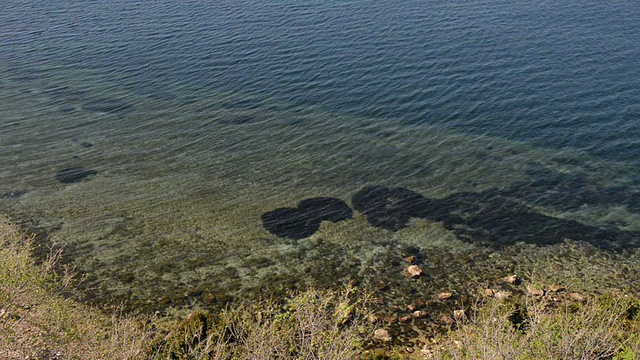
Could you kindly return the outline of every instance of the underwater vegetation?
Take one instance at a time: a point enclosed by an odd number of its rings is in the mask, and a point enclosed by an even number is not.
[[[560,243],[567,239],[586,242],[606,250],[621,250],[625,248],[638,247],[639,232],[622,230],[615,226],[591,226],[572,220],[558,218],[537,212],[527,203],[542,204],[553,208],[572,209],[587,204],[613,203],[617,200],[631,210],[636,210],[638,205],[624,188],[609,188],[602,190],[585,190],[582,179],[577,177],[549,180],[539,180],[531,184],[516,185],[512,188],[503,190],[493,189],[481,192],[459,192],[442,199],[428,198],[410,189],[377,185],[366,186],[353,195],[351,202],[354,209],[363,214],[371,226],[392,231],[397,231],[406,227],[412,217],[441,223],[463,241],[496,247],[522,242],[540,245],[548,245]],[[352,216],[338,216],[324,219],[323,214],[347,215],[346,204],[335,198],[324,206],[308,206],[303,209],[281,208],[264,214],[262,218],[265,229],[271,233],[280,237],[299,239],[309,236],[317,231],[321,220],[338,221]],[[314,199],[303,200],[300,204],[314,204]]]
[[[73,183],[82,181],[89,176],[97,174],[97,171],[95,170],[88,169],[84,167],[75,167],[71,168],[64,169],[56,173],[55,178],[58,182],[65,183]]]
[[[131,104],[119,99],[113,98],[97,98],[88,101],[82,104],[82,109],[86,111],[98,112],[105,113],[114,114],[122,116],[130,113],[134,111],[135,107]]]

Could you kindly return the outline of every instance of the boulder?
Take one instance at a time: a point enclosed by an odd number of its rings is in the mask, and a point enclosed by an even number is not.
[[[421,276],[423,271],[416,265],[410,265],[405,269],[405,273],[408,277],[412,278],[416,278]]]
[[[393,339],[391,335],[388,330],[380,328],[374,331],[374,339],[375,339],[382,342],[391,342]]]

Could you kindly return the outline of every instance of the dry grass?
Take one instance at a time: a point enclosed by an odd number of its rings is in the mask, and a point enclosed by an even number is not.
[[[52,253],[42,264],[37,264],[31,255],[33,248],[32,239],[22,233],[5,218],[0,219],[0,359],[293,359],[357,359],[365,335],[369,329],[365,321],[366,297],[356,293],[354,288],[348,287],[340,291],[324,291],[312,290],[292,295],[283,304],[270,301],[228,309],[215,315],[208,313],[195,313],[181,322],[164,319],[143,319],[124,316],[116,309],[111,316],[63,297],[61,293],[70,283],[73,274],[70,270],[58,275],[52,270],[61,253]]]
[[[224,311],[214,316],[202,313],[192,315],[172,331],[156,346],[155,357],[177,359],[349,359],[358,358],[362,350],[362,344],[366,334],[370,332],[369,325],[363,320],[366,307],[365,297],[357,296],[353,288],[348,287],[340,291],[326,291],[310,290],[297,294],[292,294],[284,306],[270,301],[242,306]]]
[[[54,252],[40,265],[31,257],[32,241],[5,219],[0,217],[0,359],[353,359],[362,358],[364,341],[372,334],[371,325],[366,320],[368,297],[350,287],[337,291],[310,290],[291,295],[288,299],[242,305],[216,313],[196,312],[180,322],[159,318],[135,318],[122,315],[117,309],[109,315],[61,296],[61,291],[70,284],[71,271],[54,274],[53,267],[60,255]],[[604,359],[627,360],[640,358],[640,305],[636,298],[617,295],[597,297],[585,303],[571,302],[554,303],[532,297],[504,302],[492,298],[481,300],[470,315],[470,319],[459,322],[456,329],[441,337],[429,358],[454,359]],[[391,349],[370,353],[369,359],[402,358]],[[415,352],[412,357],[422,356]]]
[[[435,357],[445,359],[618,359],[636,359],[640,354],[640,317],[638,313],[640,306],[639,300],[629,297],[604,295],[591,300],[585,304],[579,303],[565,303],[553,308],[543,300],[536,300],[529,296],[523,304],[505,303],[495,299],[487,300],[476,308],[473,318],[441,340],[443,346]]]
[[[59,275],[54,273],[53,268],[61,253],[53,251],[42,264],[37,264],[31,255],[32,239],[22,233],[6,219],[1,218],[0,226],[0,359],[133,359],[141,355],[141,344],[148,340],[148,333],[133,319],[122,316],[108,316],[96,310],[64,298],[60,294],[70,282],[72,274],[69,270]]]

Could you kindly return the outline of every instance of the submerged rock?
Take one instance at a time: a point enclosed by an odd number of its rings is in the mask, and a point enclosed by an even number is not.
[[[6,192],[2,194],[2,198],[11,199],[16,199],[29,192],[27,191],[29,190],[19,190],[15,191],[12,191]]]
[[[322,221],[327,221],[336,222],[352,218],[353,211],[345,202],[337,198],[321,197],[304,199],[299,203],[297,208],[280,208],[263,214],[261,218],[265,229],[276,236],[286,238],[298,240],[312,235],[318,230]]]
[[[416,278],[421,276],[423,272],[417,265],[410,265],[405,269],[405,273],[408,277],[412,278]]]
[[[62,170],[56,173],[55,178],[58,182],[65,183],[73,183],[82,181],[89,176],[97,174],[97,171],[88,169],[83,167],[73,167],[75,168],[70,168]]]

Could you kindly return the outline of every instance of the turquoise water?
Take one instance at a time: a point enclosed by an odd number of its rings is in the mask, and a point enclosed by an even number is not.
[[[490,264],[524,243],[544,247],[561,246],[567,238],[605,252],[633,251],[640,243],[639,117],[640,113],[640,6],[633,2],[586,3],[505,1],[253,2],[246,2],[8,1],[0,19],[0,211],[39,234],[44,245],[65,247],[65,260],[87,276],[85,294],[94,301],[127,300],[141,307],[199,306],[310,285],[334,286],[347,281],[379,287],[387,280],[391,298],[426,287],[432,292],[513,272],[513,265],[472,269],[465,259],[475,255]],[[339,198],[354,214],[337,222],[311,220],[297,210],[301,200],[319,197]],[[265,229],[264,215],[285,207],[304,230],[293,236]],[[403,281],[404,257],[414,254],[429,276],[411,285]],[[372,186],[388,187],[362,207],[354,199]],[[401,188],[417,194],[409,206],[383,191]],[[64,182],[59,173],[67,168],[88,176]],[[443,269],[449,262],[459,262],[457,269]]]

